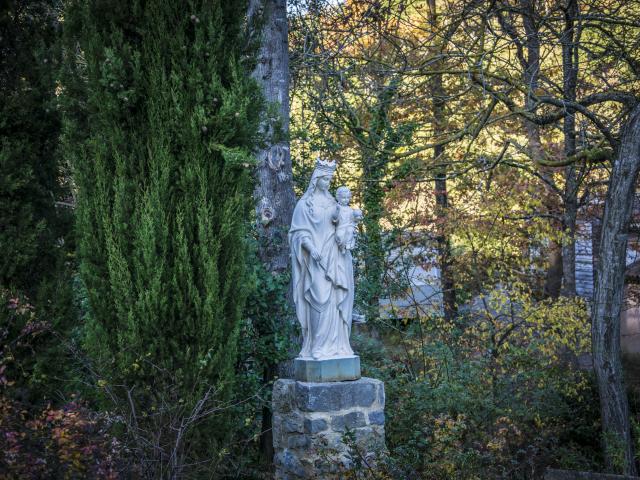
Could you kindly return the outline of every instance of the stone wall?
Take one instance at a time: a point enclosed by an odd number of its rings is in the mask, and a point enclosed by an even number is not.
[[[353,467],[354,457],[359,457],[370,466],[375,467],[376,460],[384,450],[384,386],[381,381],[369,378],[363,378],[353,381],[315,383],[281,379],[275,382],[273,392],[273,436],[275,455],[276,479],[288,480],[312,478],[323,479],[342,479],[341,473]]]

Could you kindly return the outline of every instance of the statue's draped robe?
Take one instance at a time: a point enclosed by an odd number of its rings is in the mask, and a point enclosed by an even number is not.
[[[323,359],[349,356],[354,355],[349,343],[354,295],[353,264],[350,251],[340,252],[335,237],[335,227],[331,219],[336,209],[336,202],[331,196],[309,193],[311,200],[311,208],[307,201],[309,197],[305,196],[296,205],[289,234],[289,240],[292,256],[293,297],[296,308],[297,317],[301,324],[303,336],[303,346],[299,356],[303,358]],[[320,262],[316,262],[302,245],[305,240],[321,254],[322,258]]]

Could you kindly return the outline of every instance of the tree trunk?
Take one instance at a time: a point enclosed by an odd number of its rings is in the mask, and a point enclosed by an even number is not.
[[[565,172],[565,188],[564,197],[563,228],[562,252],[563,272],[563,281],[561,293],[565,296],[571,297],[576,295],[576,287],[575,264],[576,260],[575,247],[575,235],[578,209],[577,192],[578,184],[575,170],[575,166],[568,166]]]
[[[540,47],[539,26],[534,20],[536,16],[535,3],[531,0],[521,0],[521,6],[523,13],[523,24],[525,31],[526,58],[521,58],[521,63],[524,70],[523,78],[524,84],[529,87],[525,102],[526,111],[533,111],[537,105],[533,95],[538,89],[540,68]],[[563,277],[563,247],[556,240],[551,240],[547,249],[548,267],[545,280],[544,291],[545,296],[556,298],[560,295]],[[538,166],[547,158],[542,145],[540,127],[530,120],[524,119],[530,156]],[[558,199],[557,194],[549,185],[553,184],[553,177],[542,169],[541,173],[549,183],[542,183],[547,191],[543,198],[546,207],[551,214],[558,211]],[[559,230],[562,225],[556,225]]]
[[[444,159],[445,149],[444,145],[437,145],[433,148],[434,162],[441,165],[436,169],[434,183],[434,193],[436,205],[435,213],[437,221],[436,247],[437,247],[443,296],[443,311],[445,320],[452,321],[457,315],[457,309],[455,283],[452,263],[451,244],[447,231],[446,222],[448,218],[449,204],[447,182],[447,169]],[[442,74],[436,73],[431,76],[430,92],[432,99],[433,131],[435,142],[444,134],[445,113],[444,109],[445,97]],[[429,20],[434,38],[437,38],[438,24],[438,17],[436,0],[429,0]],[[437,70],[442,70],[442,62],[437,62],[434,67]],[[441,50],[441,46],[436,47]]]
[[[444,146],[436,145],[433,150],[435,162],[443,164],[436,169],[434,182],[435,192],[437,228],[436,244],[438,252],[443,298],[443,309],[445,321],[453,321],[457,315],[456,295],[450,241],[447,231],[447,225],[449,204],[447,182],[447,169],[444,163]],[[432,79],[432,90],[434,125],[434,134],[436,138],[443,133],[444,111],[444,93],[442,85],[442,75],[437,74]]]
[[[454,320],[457,315],[457,309],[455,283],[452,261],[451,246],[445,223],[448,219],[448,208],[447,171],[445,166],[437,170],[434,181],[435,191],[437,227],[438,232],[436,238],[436,242],[439,260],[442,292],[443,294],[443,311],[445,320],[450,321]],[[444,148],[438,146],[434,148],[434,157],[441,162]]]
[[[287,236],[296,199],[292,182],[292,165],[289,146],[289,72],[288,29],[286,0],[249,0],[249,18],[262,21],[261,46],[253,75],[260,85],[268,105],[266,114],[261,129],[265,144],[256,153],[257,163],[254,196],[256,208],[259,256],[269,273],[275,276],[286,275],[289,269],[289,249]],[[264,405],[262,415],[261,451],[265,462],[271,462],[273,457],[272,414],[269,405]],[[263,382],[268,385],[278,373],[286,377],[290,372],[290,362],[281,365],[265,364],[263,372]],[[292,356],[299,343],[299,339],[293,337],[290,342]],[[291,317],[277,319],[281,325],[295,320]]]
[[[258,224],[260,258],[271,273],[281,273],[289,269],[289,252],[287,237],[295,202],[292,180],[292,164],[290,154],[288,134],[289,130],[289,76],[288,31],[286,0],[251,0],[249,8],[251,17],[255,14],[264,17],[261,46],[256,67],[253,76],[261,86],[265,98],[269,105],[268,112],[276,115],[267,115],[261,127],[266,143],[256,154],[258,165],[256,171],[257,180],[254,195]]]
[[[549,242],[548,251],[548,257],[549,265],[546,276],[544,288],[544,294],[546,297],[555,298],[559,297],[561,291],[563,274],[562,245],[558,242],[553,240]]]
[[[564,211],[563,218],[563,284],[562,293],[566,296],[576,296],[575,262],[576,258],[575,251],[575,235],[578,206],[578,191],[579,185],[575,165],[568,165],[565,170]],[[563,70],[563,98],[569,101],[575,102],[578,69],[575,43],[576,36],[575,27],[575,19],[578,14],[578,0],[568,0],[565,12],[565,27],[561,38]],[[564,154],[567,158],[576,154],[575,111],[568,107],[563,122]]]
[[[636,105],[623,131],[619,152],[612,171],[605,203],[600,244],[600,260],[597,273],[592,314],[592,339],[593,361],[599,392],[604,438],[605,456],[609,469],[615,468],[614,457],[622,450],[624,455],[623,472],[628,475],[636,475],[637,469],[635,463],[629,416],[629,405],[624,383],[620,351],[620,318],[623,294],[627,239],[636,181],[640,167],[640,107]]]
[[[536,102],[533,96],[538,88],[540,67],[540,43],[538,26],[534,20],[535,16],[534,4],[532,0],[521,0],[521,6],[523,13],[523,24],[525,31],[526,37],[525,41],[527,56],[521,59],[521,64],[524,69],[523,78],[524,83],[527,88],[527,95],[525,99],[525,108],[528,112],[534,110]],[[525,124],[530,154],[535,162],[539,162],[545,158],[545,154],[542,146],[539,127],[534,123],[525,118]]]

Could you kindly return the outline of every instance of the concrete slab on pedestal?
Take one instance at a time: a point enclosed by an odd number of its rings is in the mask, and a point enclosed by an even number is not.
[[[359,356],[355,355],[351,357],[346,357],[320,360],[296,358],[294,362],[295,376],[295,380],[306,382],[334,382],[350,380],[357,380],[361,378],[360,363]]]

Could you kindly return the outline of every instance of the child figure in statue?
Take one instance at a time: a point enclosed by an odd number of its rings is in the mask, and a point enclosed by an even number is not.
[[[336,224],[336,240],[340,250],[343,254],[348,250],[352,250],[355,246],[355,236],[357,225],[363,218],[361,210],[351,208],[349,204],[352,196],[349,188],[345,186],[341,186],[336,191],[336,197],[338,204],[335,212],[333,216],[333,223]]]

